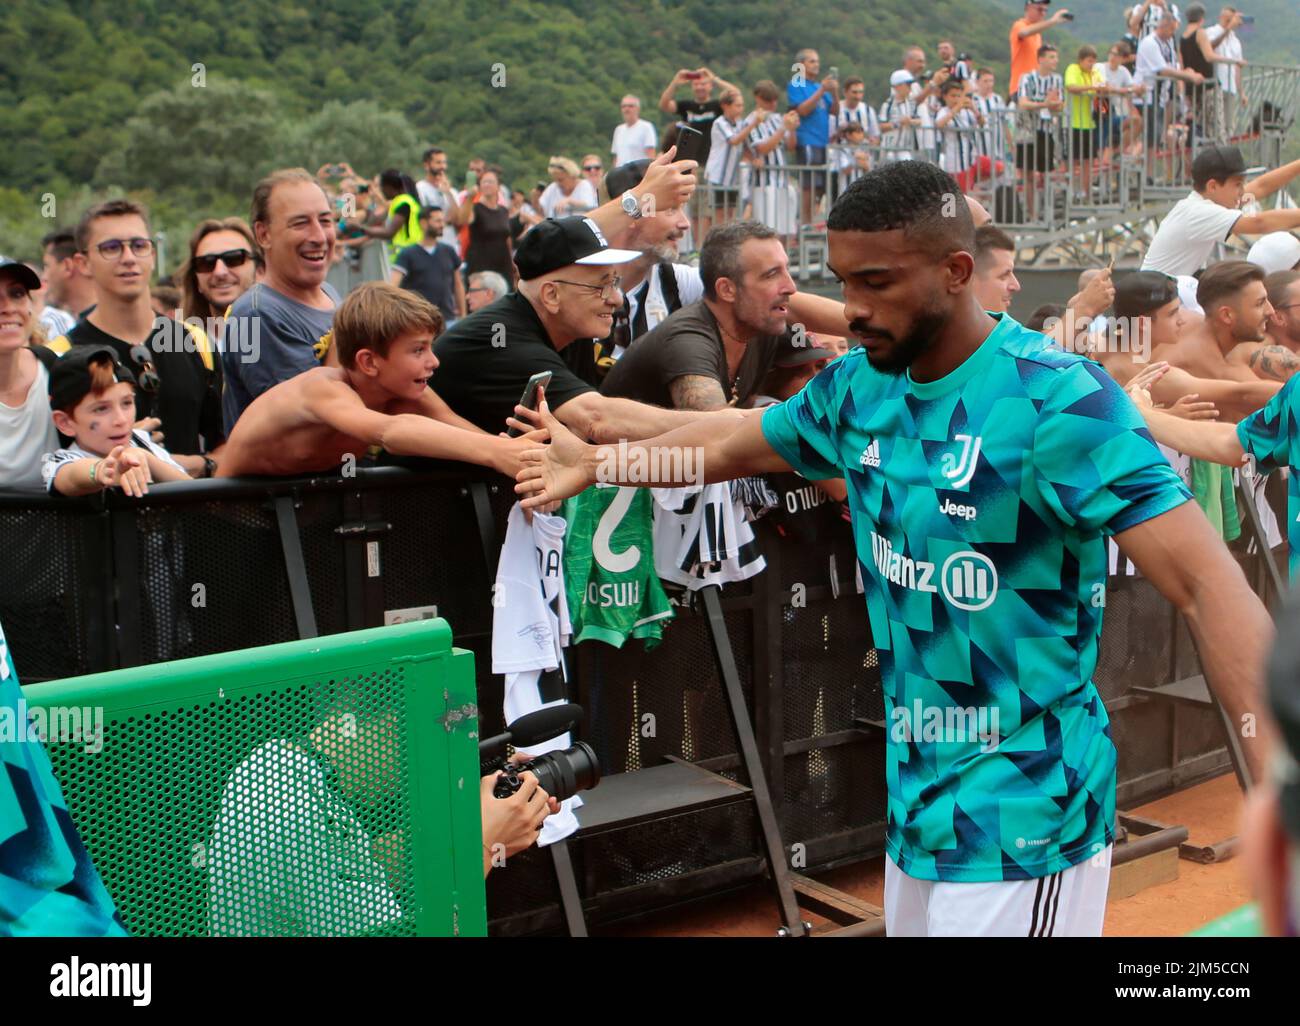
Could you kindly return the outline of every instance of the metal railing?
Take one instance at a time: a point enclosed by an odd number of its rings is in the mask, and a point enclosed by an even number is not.
[[[1160,215],[1192,188],[1191,167],[1196,156],[1205,146],[1227,144],[1240,147],[1248,167],[1262,169],[1279,166],[1300,97],[1300,68],[1249,64],[1243,70],[1239,96],[1226,96],[1221,88],[1170,83],[1150,97],[1108,97],[1106,104],[1081,104],[1067,94],[1063,111],[1049,113],[1008,109],[975,128],[937,128],[931,111],[922,112],[922,126],[888,132],[877,141],[856,146],[831,144],[825,164],[756,165],[742,161],[728,183],[710,182],[704,174],[690,208],[692,248],[698,249],[711,227],[739,217],[753,218],[771,226],[785,241],[800,279],[825,276],[826,215],[840,194],[868,169],[896,160],[925,160],[949,170],[961,189],[984,204],[997,222],[1029,245],[1094,230],[1098,224],[1134,224]]]

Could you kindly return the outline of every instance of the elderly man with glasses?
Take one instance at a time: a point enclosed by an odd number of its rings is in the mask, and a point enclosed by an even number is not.
[[[593,439],[643,438],[690,422],[701,414],[657,408],[633,401],[602,396],[594,387],[594,347],[575,343],[607,336],[623,301],[621,269],[641,254],[608,246],[604,231],[592,218],[574,217],[544,221],[523,237],[514,255],[520,278],[518,290],[476,311],[441,336],[433,347],[439,362],[439,393],[455,413],[482,428],[496,433],[520,400],[531,377],[544,372],[551,374],[545,393],[553,413],[576,432]]]

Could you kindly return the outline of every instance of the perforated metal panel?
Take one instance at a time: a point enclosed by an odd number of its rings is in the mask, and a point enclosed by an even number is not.
[[[51,759],[74,821],[130,933],[141,935],[339,936],[429,933],[480,932],[483,919],[475,725],[471,717],[456,717],[457,737],[440,722],[446,715],[445,692],[463,704],[471,694],[471,669],[450,655],[450,634],[439,620],[329,638],[29,688],[28,700],[41,706],[100,705],[104,719],[102,751],[86,745],[51,744]]]

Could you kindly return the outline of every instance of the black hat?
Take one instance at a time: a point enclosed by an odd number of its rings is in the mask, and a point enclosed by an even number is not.
[[[613,167],[605,176],[605,185],[608,196],[612,199],[617,199],[630,189],[636,188],[642,181],[648,168],[652,162],[649,158],[642,158]]]
[[[1282,737],[1282,744],[1276,754],[1279,773],[1278,785],[1282,817],[1287,832],[1295,841],[1300,841],[1300,632],[1294,629],[1300,616],[1300,605],[1293,599],[1281,617],[1276,643],[1270,660],[1268,676],[1268,695],[1272,713]]]
[[[30,292],[39,291],[42,287],[40,276],[24,263],[15,260],[7,256],[0,255],[0,273],[8,271],[14,275]]]
[[[521,280],[531,280],[573,264],[594,265],[608,265],[623,264],[637,259],[642,255],[637,251],[611,248],[595,222],[585,216],[543,220],[522,237],[515,251],[514,258]]]
[[[1193,183],[1205,183],[1211,180],[1224,181],[1233,176],[1247,174],[1247,166],[1240,150],[1234,146],[1213,146],[1200,151],[1193,162],[1192,169]]]
[[[1177,280],[1161,272],[1151,271],[1139,271],[1124,275],[1115,282],[1114,310],[1117,317],[1136,317],[1148,315],[1179,297]]]
[[[115,350],[109,346],[84,345],[71,347],[55,364],[49,374],[49,396],[51,410],[69,410],[81,401],[91,390],[91,363],[107,360],[112,366],[115,381],[136,384],[136,378],[129,368],[119,361]]]

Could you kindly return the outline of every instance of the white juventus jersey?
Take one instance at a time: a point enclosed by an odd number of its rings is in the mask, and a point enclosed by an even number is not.
[[[493,601],[492,672],[505,675],[504,716],[507,724],[526,714],[564,700],[544,701],[539,688],[542,671],[566,670],[562,650],[568,644],[572,633],[563,574],[563,541],[566,525],[563,517],[534,513],[531,528],[517,502],[509,514],[506,537],[500,555]],[[543,846],[567,837],[579,828],[574,811],[583,804],[580,795],[563,802],[559,813],[545,819],[538,843]],[[567,732],[551,740],[528,747],[533,756],[570,747],[572,740]]]
[[[706,586],[746,580],[765,569],[766,563],[758,547],[742,503],[733,498],[729,481],[702,486],[652,490],[656,503],[654,533],[655,565],[660,578],[684,586],[693,591]]]
[[[1005,160],[1007,147],[1007,129],[1011,115],[1004,99],[995,93],[988,96],[974,95],[973,100],[976,106],[985,117],[985,129],[976,136],[977,153],[994,160]]]

